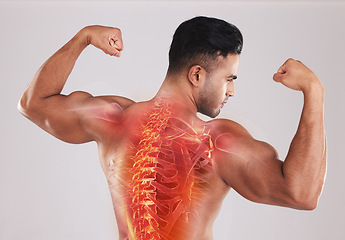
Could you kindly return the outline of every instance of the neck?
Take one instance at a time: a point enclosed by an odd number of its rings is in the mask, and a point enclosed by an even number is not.
[[[197,112],[197,108],[196,101],[195,97],[193,96],[192,87],[186,78],[180,75],[170,75],[168,74],[165,79],[161,87],[156,95],[153,99],[165,99],[175,105],[178,112],[185,116],[191,115],[196,116]]]

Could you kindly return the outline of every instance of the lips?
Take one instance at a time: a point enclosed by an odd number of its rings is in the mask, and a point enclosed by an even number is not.
[[[221,104],[221,108],[228,102],[226,101],[225,101]]]

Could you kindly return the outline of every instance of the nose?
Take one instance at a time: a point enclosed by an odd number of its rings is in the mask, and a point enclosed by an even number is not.
[[[235,91],[234,86],[232,83],[228,88],[226,94],[227,96],[232,97],[235,95]]]

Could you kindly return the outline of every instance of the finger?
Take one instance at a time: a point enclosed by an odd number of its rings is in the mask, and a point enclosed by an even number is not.
[[[110,46],[109,46],[105,48],[104,51],[105,53],[110,55],[113,56],[117,55],[117,53],[118,51],[114,48]]]
[[[277,73],[284,74],[285,72],[285,70],[283,66],[281,66],[277,71]]]
[[[105,46],[103,50],[105,53],[111,55],[109,56],[114,56],[119,57],[121,55],[119,50],[118,50],[114,47],[110,45],[113,43],[109,42],[109,44],[105,44]]]
[[[283,77],[284,77],[284,73],[285,75],[287,71],[286,68],[286,66],[288,61],[289,60],[285,61],[281,67],[278,67],[280,68],[276,71],[278,72],[274,74],[273,79],[277,82],[281,82]]]
[[[120,51],[116,51],[114,55],[112,56],[119,57],[121,56],[121,52]]]
[[[284,74],[280,73],[279,74],[278,72],[273,75],[273,80],[277,82],[281,82],[283,80]]]
[[[121,55],[120,51],[119,51],[114,48],[109,46],[109,48],[108,46],[105,50],[104,48],[103,50],[105,53],[110,55],[111,56],[121,57],[119,56]]]
[[[123,47],[123,42],[121,38],[120,38],[115,41],[115,45],[116,45],[118,50],[121,51],[123,50],[124,46]]]
[[[113,48],[112,47],[111,51],[108,52],[108,54],[112,56],[119,57],[121,56],[121,52]]]
[[[273,76],[273,80],[277,82],[281,82],[284,75],[286,73],[283,66],[281,66],[278,70]]]
[[[110,47],[112,49],[109,49],[110,53],[109,54],[113,56],[119,57],[121,56],[121,52],[119,51],[122,51],[123,47],[122,44],[122,40],[121,42],[117,41],[114,41],[114,39],[110,39],[110,43],[109,41]],[[120,47],[119,45],[120,43]]]
[[[110,38],[109,42],[111,46],[115,48],[119,51],[122,51],[123,49],[123,43],[121,39],[119,38],[111,37],[113,38]]]
[[[283,74],[286,73],[286,63],[284,63],[277,71],[277,73]]]

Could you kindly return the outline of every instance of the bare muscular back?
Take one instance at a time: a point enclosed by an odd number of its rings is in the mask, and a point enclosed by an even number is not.
[[[18,107],[19,111],[37,125],[60,140],[74,144],[96,141],[98,145],[101,164],[109,184],[120,233],[120,239],[176,239],[180,240],[189,239],[212,240],[212,224],[226,194],[231,187],[244,197],[255,202],[308,210],[315,209],[322,190],[325,177],[327,153],[326,138],[323,119],[324,89],[318,77],[300,61],[289,59],[279,68],[273,79],[291,89],[302,91],[304,95],[304,104],[299,126],[284,162],[280,160],[274,148],[267,143],[254,139],[244,127],[230,120],[220,119],[205,123],[195,116],[197,111],[212,117],[217,115],[230,96],[234,96],[234,86],[233,81],[237,76],[239,54],[231,54],[218,56],[216,67],[210,76],[202,66],[197,64],[166,77],[157,96],[174,96],[170,102],[161,99],[137,104],[126,98],[115,96],[104,96],[94,97],[87,92],[76,91],[68,95],[60,94],[79,54],[90,44],[113,56],[120,57],[123,46],[120,29],[101,26],[88,26],[79,31],[75,36],[43,64],[23,94]],[[183,101],[180,105],[176,105],[175,99]]]
[[[210,132],[210,128],[200,120],[190,122],[179,113],[178,108],[163,100],[134,104],[123,113],[123,121],[120,130],[121,137],[100,145],[102,167],[106,176],[111,194],[120,234],[120,239],[212,239],[212,224],[219,210],[221,203],[229,189],[217,172],[217,167],[212,156],[214,145]]]

